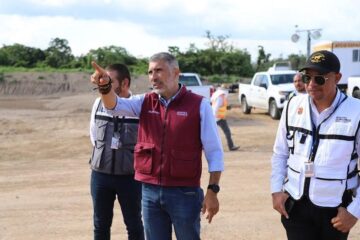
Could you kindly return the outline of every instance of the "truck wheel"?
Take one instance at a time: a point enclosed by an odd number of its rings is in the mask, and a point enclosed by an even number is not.
[[[355,89],[357,90],[354,90],[352,95],[353,95],[354,98],[356,98],[360,99],[360,90],[359,89]]]
[[[251,112],[251,108],[248,104],[246,100],[246,97],[242,97],[241,99],[241,103],[242,111],[244,114],[250,114]]]
[[[269,115],[270,115],[272,119],[280,119],[281,113],[279,109],[277,107],[275,100],[271,100],[269,104]]]

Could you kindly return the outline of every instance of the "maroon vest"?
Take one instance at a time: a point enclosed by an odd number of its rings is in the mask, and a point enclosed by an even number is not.
[[[158,94],[152,93],[146,94],[144,100],[141,111],[138,134],[138,141],[135,147],[135,179],[144,182],[164,186],[200,186],[200,181],[202,166],[201,162],[202,152],[202,145],[200,137],[200,105],[203,97],[187,91],[185,87],[182,87],[179,93],[166,108],[160,103]]]

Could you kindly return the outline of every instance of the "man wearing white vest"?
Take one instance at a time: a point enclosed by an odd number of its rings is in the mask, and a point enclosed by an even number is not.
[[[290,99],[282,114],[274,146],[274,152],[272,158],[271,190],[272,194],[273,208],[280,213],[282,223],[290,240],[332,240],[347,239],[350,230],[360,217],[360,194],[358,168],[358,157],[360,153],[360,130],[360,101],[344,94],[338,90],[337,85],[341,77],[339,59],[330,51],[319,51],[313,53],[308,59],[305,65],[300,71],[308,94],[296,96]]]

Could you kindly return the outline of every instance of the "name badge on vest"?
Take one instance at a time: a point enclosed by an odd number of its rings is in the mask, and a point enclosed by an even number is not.
[[[112,136],[111,145],[111,149],[118,149],[120,145],[120,134],[117,132],[115,132],[113,138]]]
[[[312,162],[305,162],[305,177],[313,177],[314,175],[314,163]]]

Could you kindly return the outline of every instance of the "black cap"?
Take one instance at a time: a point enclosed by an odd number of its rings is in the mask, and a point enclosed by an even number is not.
[[[304,66],[299,70],[300,72],[304,70],[311,69],[316,71],[320,74],[325,74],[331,72],[339,73],[340,69],[340,63],[338,57],[333,53],[329,51],[323,50],[322,51],[318,51],[311,54],[309,58],[307,60]]]

